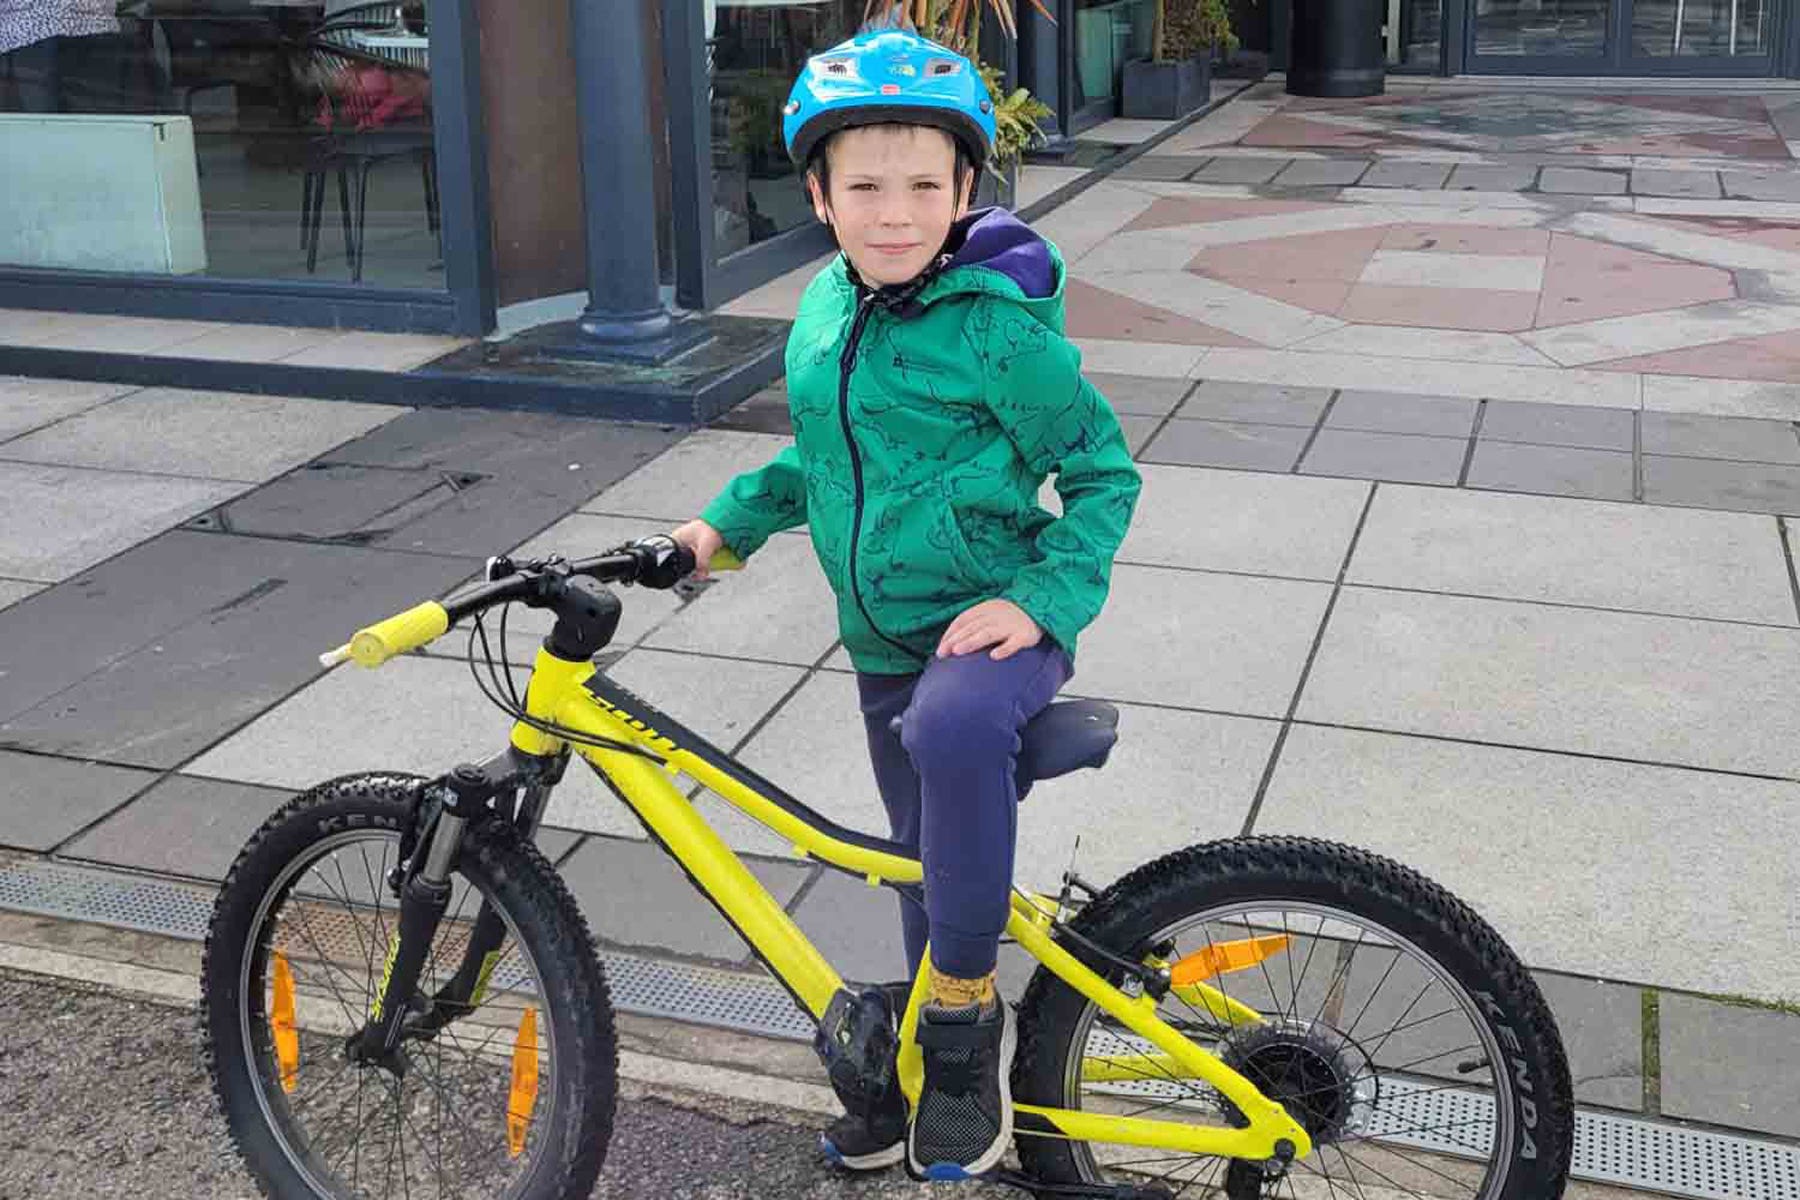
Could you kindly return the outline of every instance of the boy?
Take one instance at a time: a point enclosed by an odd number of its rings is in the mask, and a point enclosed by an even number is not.
[[[787,347],[786,366],[795,443],[764,467],[741,476],[676,536],[703,565],[723,546],[746,559],[775,532],[805,523],[837,599],[842,638],[855,667],[874,770],[895,838],[923,858],[923,898],[902,898],[902,921],[912,970],[930,946],[930,994],[916,1033],[926,1062],[923,1093],[909,1123],[898,1095],[876,1112],[840,1118],[822,1137],[827,1156],[854,1170],[906,1162],[914,1175],[935,1179],[976,1179],[997,1167],[1011,1138],[1012,1015],[994,991],[997,942],[1008,915],[1016,826],[1014,767],[1019,731],[1070,678],[1077,633],[1098,614],[1140,484],[1113,411],[1079,373],[1079,355],[1061,335],[1063,267],[1055,249],[1001,209],[969,213],[970,196],[993,139],[992,102],[969,60],[907,31],[864,33],[807,63],[785,110],[784,132],[819,219],[831,228],[843,253],[807,287]],[[1041,482],[1054,473],[1064,512],[1056,519],[1035,504]]]

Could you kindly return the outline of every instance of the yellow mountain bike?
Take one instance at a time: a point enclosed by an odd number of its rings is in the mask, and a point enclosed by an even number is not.
[[[486,582],[376,624],[324,659],[375,667],[473,617],[469,661],[479,687],[515,721],[504,751],[436,778],[367,773],[322,783],[275,813],[241,851],[216,901],[203,964],[205,1042],[214,1084],[237,1146],[263,1189],[278,1197],[584,1197],[592,1190],[606,1153],[615,1107],[616,1039],[609,995],[582,912],[532,840],[548,797],[574,755],[588,762],[819,1026],[815,1043],[837,1093],[852,1108],[900,1092],[916,1101],[923,1073],[913,1034],[926,980],[914,979],[903,1005],[890,1005],[891,988],[849,986],[690,802],[680,780],[701,784],[788,840],[797,854],[876,884],[910,890],[922,868],[901,846],[836,825],[606,677],[590,661],[613,637],[622,609],[612,585],[673,586],[694,564],[671,539],[657,536],[589,560],[491,561]],[[998,1177],[1039,1196],[1155,1200],[1176,1196],[1554,1200],[1563,1190],[1574,1136],[1570,1078],[1556,1026],[1535,984],[1497,934],[1464,904],[1408,868],[1356,849],[1296,838],[1237,838],[1175,851],[1096,891],[1070,872],[1056,896],[1015,890],[1007,935],[1041,964],[1018,1004],[1019,1047],[1013,1074],[1018,1167]],[[1097,701],[1055,703],[1025,730],[1018,766],[1023,783],[1102,763],[1116,738],[1117,710]],[[550,610],[556,618],[522,693],[491,653],[484,613],[516,603]]]

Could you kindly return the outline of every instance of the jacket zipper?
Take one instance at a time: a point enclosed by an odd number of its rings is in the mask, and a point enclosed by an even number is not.
[[[857,575],[857,557],[864,506],[864,482],[862,461],[854,434],[849,403],[849,387],[858,345],[875,304],[872,296],[864,296],[859,302],[844,348],[840,355],[840,417],[852,467],[854,491],[853,521],[848,556],[848,583],[858,610],[873,633],[914,660],[921,658],[916,651],[884,633],[876,624],[862,596]]]

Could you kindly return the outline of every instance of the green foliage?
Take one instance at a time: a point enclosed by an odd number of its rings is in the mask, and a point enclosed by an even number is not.
[[[1178,60],[1205,55],[1221,50],[1228,54],[1237,49],[1240,43],[1231,26],[1229,0],[1158,0],[1157,29],[1155,57],[1157,61]]]

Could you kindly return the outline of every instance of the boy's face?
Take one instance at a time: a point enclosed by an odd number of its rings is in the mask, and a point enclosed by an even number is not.
[[[941,249],[953,222],[968,211],[972,178],[965,179],[959,196],[956,187],[957,156],[953,139],[943,130],[922,126],[863,126],[841,131],[827,145],[830,194],[824,195],[816,174],[808,174],[808,187],[818,219],[834,226],[839,244],[863,279],[873,285],[905,283],[918,275]]]

